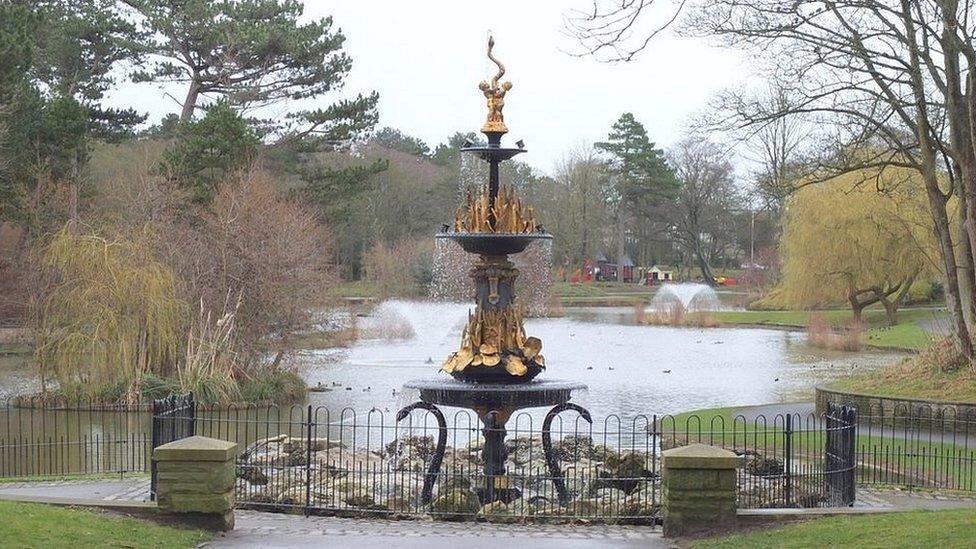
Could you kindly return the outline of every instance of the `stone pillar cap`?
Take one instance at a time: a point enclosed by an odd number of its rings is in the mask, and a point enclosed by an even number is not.
[[[153,450],[153,459],[157,461],[229,461],[235,458],[238,445],[235,443],[202,436],[191,436],[159,446]]]
[[[681,469],[735,469],[739,458],[734,452],[716,447],[698,443],[667,450],[663,452],[663,464],[664,468]]]

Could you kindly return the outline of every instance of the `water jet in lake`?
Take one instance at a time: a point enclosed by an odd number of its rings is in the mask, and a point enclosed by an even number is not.
[[[657,291],[649,306],[650,310],[658,312],[666,312],[676,305],[680,305],[685,312],[693,312],[716,311],[722,309],[722,304],[713,287],[700,283],[682,282],[684,283],[666,283]]]

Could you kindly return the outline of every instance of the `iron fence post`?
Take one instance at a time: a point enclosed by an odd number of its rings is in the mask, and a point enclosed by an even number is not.
[[[306,439],[306,461],[305,465],[306,487],[306,497],[304,513],[306,517],[310,515],[311,507],[311,494],[312,474],[311,474],[313,421],[312,414],[313,412],[311,403],[309,404],[306,411],[307,414],[306,429],[307,434]]]
[[[195,421],[196,417],[195,410],[195,401],[193,392],[192,391],[187,394],[187,405],[189,412],[188,422],[184,422],[188,427],[188,431],[187,436],[195,436]]]
[[[151,422],[150,467],[151,480],[150,485],[150,501],[156,501],[157,463],[153,456],[153,451],[158,445],[160,433],[160,426],[157,425],[157,405],[161,402],[155,399],[150,406]]]
[[[857,409],[852,407],[847,410],[847,415],[848,425],[846,431],[847,438],[846,445],[847,462],[846,467],[846,484],[847,488],[846,501],[847,506],[853,507],[856,497],[856,490],[855,477],[857,460],[856,459],[857,413]]]
[[[792,478],[793,460],[793,448],[792,439],[793,433],[792,414],[788,413],[785,416],[785,429],[784,433],[785,441],[785,462],[784,466],[785,480],[785,500],[788,507],[792,506],[793,494]]]

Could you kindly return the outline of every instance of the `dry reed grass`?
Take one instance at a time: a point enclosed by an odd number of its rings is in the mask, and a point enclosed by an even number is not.
[[[865,329],[863,323],[854,320],[846,322],[841,327],[830,326],[822,314],[812,314],[807,325],[807,343],[814,347],[833,350],[852,351],[861,351],[864,347],[864,335]]]
[[[544,316],[553,318],[566,316],[563,306],[561,297],[551,293],[546,300],[544,306]]]
[[[214,321],[210,312],[201,299],[199,314],[195,323],[191,325],[187,340],[185,358],[177,367],[177,377],[182,393],[192,392],[205,402],[234,402],[241,394],[235,375],[236,363],[238,359],[235,350],[236,318],[241,306],[242,299],[239,293],[234,306],[230,307],[230,295],[225,302],[222,315]]]
[[[643,302],[639,302],[634,305],[634,320],[636,324],[645,324],[647,315],[646,312],[646,304]]]

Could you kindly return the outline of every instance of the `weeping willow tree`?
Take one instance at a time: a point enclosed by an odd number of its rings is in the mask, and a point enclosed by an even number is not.
[[[171,271],[154,258],[147,233],[131,239],[107,240],[94,234],[77,234],[62,229],[40,252],[37,259],[52,279],[34,310],[36,329],[36,361],[40,369],[42,384],[54,379],[62,388],[75,387],[94,397],[109,387],[124,387],[123,399],[137,401],[144,377],[149,373],[164,376],[173,372],[187,329],[188,305],[177,296],[175,277]]]
[[[938,272],[938,250],[933,233],[931,220],[926,217],[924,188],[918,183],[919,174],[911,169],[887,168],[881,171],[865,170],[849,173],[822,183],[801,188],[789,201],[781,248],[784,259],[782,280],[778,289],[779,297],[791,308],[813,308],[844,300],[849,303],[855,319],[859,320],[864,307],[877,303],[885,307],[889,324],[895,324],[897,311],[915,280],[922,276]]]

